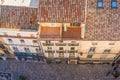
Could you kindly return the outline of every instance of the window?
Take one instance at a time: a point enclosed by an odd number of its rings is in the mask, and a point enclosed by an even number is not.
[[[9,54],[11,53],[7,50],[3,50],[5,54]]]
[[[53,48],[51,47],[47,47],[48,50],[51,50]]]
[[[106,54],[110,53],[110,49],[105,49],[103,53]]]
[[[19,52],[18,48],[16,47],[12,47],[14,51],[15,52]]]
[[[98,0],[97,3],[97,7],[99,8],[103,8],[103,0]]]
[[[30,53],[30,52],[29,48],[24,48],[25,52]]]
[[[70,55],[68,56],[75,57],[75,53],[70,53]]]
[[[82,54],[84,53],[80,52],[80,56],[84,55]]]
[[[63,47],[59,47],[59,50],[63,50]]]
[[[75,47],[71,47],[71,50],[75,50]]]
[[[64,57],[64,53],[59,53],[59,57]]]
[[[61,43],[63,43],[63,40],[58,41]]]
[[[95,47],[91,47],[89,51],[90,55],[91,54],[95,52]]]
[[[117,8],[117,0],[112,0],[111,4],[111,8]]]
[[[76,41],[71,41],[71,43],[76,43]]]
[[[37,48],[35,49],[38,54],[39,52],[41,51]]]
[[[37,40],[33,40],[33,44],[37,44]]]
[[[87,55],[87,58],[92,58],[93,55]]]
[[[12,39],[8,39],[8,41],[9,43],[13,43]]]
[[[54,53],[48,53],[48,57],[50,58],[54,57]]]
[[[24,44],[26,42],[24,40],[20,40],[21,44]]]
[[[51,42],[48,40],[45,42],[49,44]]]
[[[5,49],[5,46],[4,45],[0,43],[0,48]]]

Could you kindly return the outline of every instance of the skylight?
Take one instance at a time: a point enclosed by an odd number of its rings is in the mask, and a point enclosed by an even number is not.
[[[111,6],[113,8],[117,8],[117,1],[112,1]]]
[[[103,6],[103,2],[102,1],[98,1],[97,4],[97,5],[98,8],[102,8]]]

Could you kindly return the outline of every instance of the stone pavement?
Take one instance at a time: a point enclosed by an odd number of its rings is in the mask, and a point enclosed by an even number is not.
[[[35,62],[31,61],[27,62],[23,61],[13,61],[15,60],[11,61],[10,60],[8,61],[2,61],[1,59],[0,64],[0,72],[7,73],[11,73],[12,77],[12,80],[18,80],[18,76],[22,75],[26,76],[28,80],[120,80],[120,76],[118,79],[114,79],[112,75],[110,75],[107,77],[106,78],[106,74],[110,69],[111,71],[111,65],[109,64],[83,64],[79,65],[81,64],[76,65],[60,64],[54,64],[56,63],[48,64]]]

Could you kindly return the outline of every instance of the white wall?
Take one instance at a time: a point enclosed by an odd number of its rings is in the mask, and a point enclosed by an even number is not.
[[[37,31],[35,32],[30,31],[32,32],[29,31],[28,32],[26,31],[21,31],[14,29],[16,30],[6,29],[8,30],[4,29],[1,28],[0,31],[0,35],[4,35],[4,33],[8,34],[8,36],[17,36],[18,32],[21,36],[26,37],[30,37],[31,35],[31,34],[35,36],[36,38],[37,34]]]
[[[25,47],[29,48],[30,52],[32,53],[36,53],[36,48],[40,49],[39,48],[39,45],[38,44],[34,44],[33,41],[34,40],[36,39],[30,39],[16,38],[6,37],[2,37],[2,38],[5,42],[8,46],[9,45],[12,50],[13,51],[14,51],[12,47],[17,47],[20,52],[25,52],[24,49]],[[20,41],[21,39],[25,41],[24,45],[23,43],[22,45]],[[14,42],[13,43],[9,43],[8,39],[10,39]]]
[[[63,47],[64,48],[62,49],[67,51],[67,53],[64,53],[64,57],[67,58],[69,57],[68,49],[69,50],[72,48],[70,47],[75,47],[75,50],[78,50],[79,46],[67,46],[69,45],[67,44],[72,42],[69,40],[65,40],[67,41],[63,41],[63,43],[66,43],[66,46],[56,46],[55,43],[61,43],[58,41],[51,41],[51,43],[54,43],[54,46],[43,46],[43,43],[46,43],[46,41],[41,41],[42,46],[44,51],[45,52],[45,50],[48,50],[47,47],[52,47],[52,50],[55,50],[54,57],[54,58],[58,58],[59,57],[59,53],[56,53],[56,50],[59,50],[59,47]],[[75,53],[75,57],[78,57],[78,53]],[[47,57],[48,57],[48,53],[45,53],[45,54],[46,56]],[[76,43],[78,43],[80,42],[76,40]]]
[[[36,39],[30,39],[20,38],[16,38],[6,37],[2,37],[2,39],[6,42],[4,43],[8,44],[21,45],[31,46],[30,45],[38,46],[38,44],[34,44],[33,41],[34,40],[38,40]],[[23,45],[20,41],[20,40],[24,40],[25,42]],[[11,39],[13,43],[9,43],[8,39]]]
[[[120,41],[80,41],[80,46],[78,50],[79,52],[83,52],[83,53],[82,57],[81,55],[78,56],[82,59],[88,58],[87,57],[90,47],[96,47],[95,52],[92,57],[92,59],[99,59],[105,56],[106,59],[112,59],[117,55],[115,54],[119,53],[120,49]],[[107,54],[103,54],[103,53],[105,49],[110,49],[111,51],[111,52]],[[92,45],[92,43],[97,43],[97,45]],[[110,43],[114,43],[114,45],[109,45]]]

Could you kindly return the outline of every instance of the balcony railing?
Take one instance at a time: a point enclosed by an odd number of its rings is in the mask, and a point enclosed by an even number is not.
[[[75,55],[69,55],[69,58],[75,58]]]
[[[64,58],[64,54],[59,54],[59,58]]]
[[[77,50],[69,50],[68,53],[77,53],[79,51]]]
[[[68,46],[79,46],[79,43],[68,43]]]
[[[66,46],[66,43],[57,43],[54,45],[59,46]]]
[[[55,50],[45,50],[45,53],[55,53]]]
[[[43,43],[43,46],[54,46],[54,43]]]
[[[56,53],[66,53],[66,50],[56,50]]]

